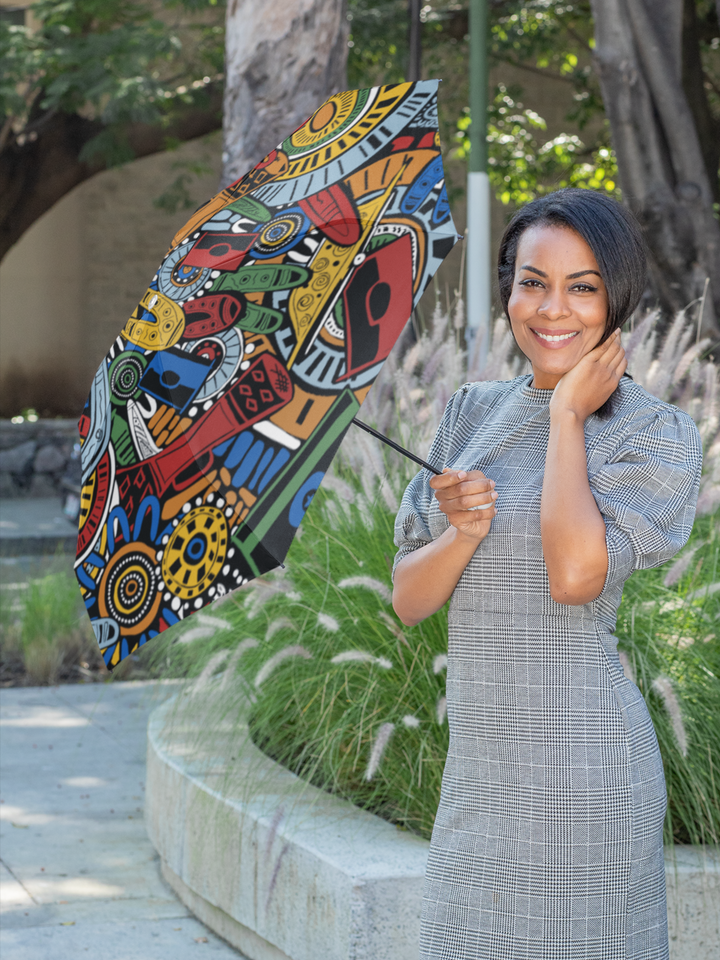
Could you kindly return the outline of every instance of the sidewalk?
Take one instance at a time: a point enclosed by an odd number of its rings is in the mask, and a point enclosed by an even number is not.
[[[158,857],[148,840],[143,819],[146,729],[149,712],[173,692],[173,683],[139,682],[3,689],[0,695],[0,843],[0,907],[1,911],[0,950],[3,960],[77,960],[85,954],[109,960],[196,960],[205,956],[214,960],[242,960],[241,955],[192,917],[161,878]]]
[[[5,499],[0,500],[0,557],[15,557],[23,555],[42,555],[51,556],[59,550],[74,556],[77,542],[77,523],[69,520],[63,513],[61,498],[45,498]]]

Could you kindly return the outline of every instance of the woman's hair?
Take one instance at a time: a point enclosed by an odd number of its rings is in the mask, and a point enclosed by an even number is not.
[[[565,188],[530,202],[518,211],[508,225],[501,240],[498,261],[498,276],[501,301],[509,321],[508,306],[514,281],[517,251],[520,238],[526,229],[532,226],[541,225],[570,228],[585,240],[595,257],[608,294],[608,315],[601,343],[626,322],[638,304],[646,286],[646,257],[645,246],[639,225],[635,218],[624,206],[604,195],[588,189]]]

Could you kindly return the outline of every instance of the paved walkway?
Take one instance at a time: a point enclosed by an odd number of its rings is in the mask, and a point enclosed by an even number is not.
[[[161,878],[157,856],[146,835],[143,817],[146,725],[149,711],[173,692],[173,684],[153,682],[115,683],[5,689],[0,694],[0,907],[1,911],[0,954],[3,960],[77,960],[86,954],[106,960],[241,960],[241,955],[192,917]]]
[[[0,556],[37,555],[51,555],[59,550],[74,555],[77,542],[77,522],[69,520],[63,513],[61,497],[55,498],[0,499]]]

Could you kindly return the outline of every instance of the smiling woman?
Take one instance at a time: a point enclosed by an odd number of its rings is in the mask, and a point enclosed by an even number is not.
[[[682,548],[692,527],[702,459],[701,440],[689,416],[647,394],[625,374],[626,362],[618,331],[636,306],[644,286],[645,258],[639,227],[623,206],[590,191],[563,190],[530,203],[510,223],[500,246],[499,277],[502,300],[517,343],[532,364],[532,374],[511,381],[466,384],[449,402],[428,459],[446,465],[442,476],[418,475],[408,486],[397,519],[393,605],[405,624],[419,623],[450,599],[447,692],[450,743],[427,869],[421,941],[421,960],[493,960],[501,955],[536,960],[574,956],[592,960],[668,960],[662,834],[666,797],[662,763],[649,714],[639,689],[623,674],[613,633],[624,582],[633,570],[660,565]]]

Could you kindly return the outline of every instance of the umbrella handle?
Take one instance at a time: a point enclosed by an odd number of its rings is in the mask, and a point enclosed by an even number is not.
[[[404,456],[430,471],[436,475],[442,475],[442,470],[437,468],[380,433],[365,423],[353,417],[352,423],[360,427],[379,440],[391,447]]]

